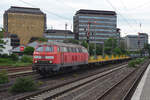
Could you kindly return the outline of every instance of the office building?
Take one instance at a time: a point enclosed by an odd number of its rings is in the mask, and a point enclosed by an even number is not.
[[[144,48],[145,44],[148,44],[148,35],[145,33],[140,33],[137,35],[128,35],[124,38],[125,40],[126,49],[129,51],[135,51],[142,50]]]
[[[69,30],[56,30],[52,29],[50,30],[46,30],[44,33],[44,37],[48,39],[48,41],[53,41],[62,42],[66,39],[74,39],[74,35],[73,32],[72,32]]]
[[[74,29],[73,30],[75,34],[75,38],[79,40],[87,40],[87,36],[89,36],[89,41],[92,43],[102,43],[106,40],[112,37],[119,39],[120,35],[117,31],[117,17],[115,12],[114,11],[110,11],[94,10],[86,10],[82,9],[78,11],[77,11],[74,17],[73,22],[74,25],[73,26]]]
[[[7,10],[6,10],[3,17],[4,17],[4,22],[3,26],[4,24],[4,29],[6,30],[5,37],[8,34],[15,34],[19,37],[20,41],[20,44],[26,45],[30,40],[33,37],[42,37],[43,35],[43,33],[46,27],[46,14],[42,12],[39,8],[32,8],[24,7],[20,7],[10,6],[12,7]]]
[[[138,35],[127,35],[125,38],[125,40],[126,50],[131,51],[138,51]]]
[[[141,49],[144,48],[145,44],[148,44],[148,35],[145,33],[139,33],[139,46]]]

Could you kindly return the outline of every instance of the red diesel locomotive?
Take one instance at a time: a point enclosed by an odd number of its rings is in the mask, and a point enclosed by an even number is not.
[[[44,43],[37,46],[33,54],[33,65],[32,69],[36,71],[42,75],[43,75],[58,71],[64,68],[72,68],[77,66],[80,65],[88,64],[88,53],[87,49],[82,46],[73,44],[65,43],[51,42],[47,42],[49,43]]]

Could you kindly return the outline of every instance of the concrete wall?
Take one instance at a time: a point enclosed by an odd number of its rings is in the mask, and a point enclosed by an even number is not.
[[[20,39],[20,44],[26,45],[32,37],[42,37],[43,35],[44,30],[45,26],[45,20],[44,18],[45,16],[41,14],[42,15],[37,14],[33,14],[17,13],[8,13],[8,33],[10,33],[17,34]]]

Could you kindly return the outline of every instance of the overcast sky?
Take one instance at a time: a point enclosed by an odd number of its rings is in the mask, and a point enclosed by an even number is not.
[[[121,28],[121,36],[124,36],[128,34],[136,34],[139,32],[141,32],[150,33],[150,27],[149,29],[150,21],[150,1],[148,0],[1,0],[0,7],[0,26],[3,26],[3,15],[4,11],[10,8],[10,6],[14,6],[33,7],[40,8],[47,16],[47,24],[48,28],[59,29],[65,29],[65,23],[69,24],[68,25],[68,29],[73,29],[72,25],[73,23],[73,17],[76,11],[80,9],[84,9],[101,10],[112,10],[117,12],[117,27],[120,28]],[[140,22],[141,24],[141,29],[140,26]]]

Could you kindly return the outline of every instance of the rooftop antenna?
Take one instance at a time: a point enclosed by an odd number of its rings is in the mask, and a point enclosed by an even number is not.
[[[53,26],[51,26],[51,30],[53,30]]]
[[[72,31],[72,23],[70,27],[71,29]]]
[[[68,26],[66,22],[65,24],[65,30],[67,30],[67,26]]]
[[[140,23],[140,30],[142,33],[142,23]]]

